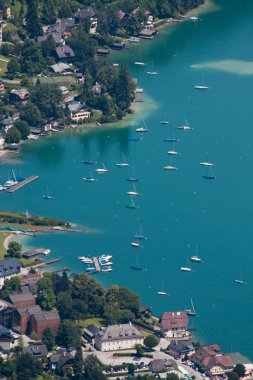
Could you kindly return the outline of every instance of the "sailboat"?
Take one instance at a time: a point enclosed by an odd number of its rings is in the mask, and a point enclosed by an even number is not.
[[[90,165],[94,164],[94,161],[88,160],[86,161],[82,161],[83,164]]]
[[[210,167],[215,165],[213,163],[209,161],[208,156],[208,152],[206,155],[206,161],[202,162],[200,162],[200,163],[201,166]]]
[[[196,247],[196,254],[192,256],[191,256],[190,260],[191,258],[191,261],[199,263],[202,263],[202,259],[198,256],[198,244]]]
[[[131,269],[135,270],[139,270],[137,271],[144,269],[140,266],[139,265],[138,255],[136,251],[136,264],[131,266]]]
[[[55,198],[53,196],[49,195],[49,191],[47,187],[47,194],[45,195],[43,195],[43,199],[45,199],[49,200]]]
[[[147,239],[147,238],[143,233],[141,225],[140,224],[140,228],[138,233],[136,233],[134,237],[139,240]]]
[[[164,291],[164,286],[162,283],[162,290],[157,292],[157,294],[161,296],[166,296],[170,294]]]
[[[209,87],[205,85],[204,86],[203,76],[203,72],[202,75],[202,80],[201,85],[195,85],[194,88],[198,90],[205,90],[209,89]]]
[[[177,129],[186,131],[191,130],[194,128],[190,127],[186,119],[186,124],[181,126],[178,126]]]
[[[134,171],[134,167],[133,169],[133,176],[132,177],[128,177],[127,180],[127,181],[132,182],[138,182],[139,181],[135,176]]]
[[[216,178],[213,171],[213,167],[211,166],[210,165],[207,169],[207,172],[204,176],[203,174],[203,178],[210,180],[216,179]]]
[[[157,75],[160,74],[156,71],[147,71],[146,73],[150,75]]]
[[[146,66],[146,63],[144,62],[142,62],[141,53],[141,46],[140,49],[140,60],[139,61],[135,61],[134,64],[137,65],[142,66]]]
[[[190,267],[189,260],[188,261],[188,267],[181,267],[180,269],[181,271],[190,272],[192,271],[192,268]]]
[[[109,172],[108,168],[107,170],[104,163],[102,163],[102,168],[97,168],[95,171],[98,173],[104,173]]]
[[[171,162],[171,156],[170,158],[170,164],[165,166],[164,165],[164,169],[170,171],[174,171],[178,169],[178,168],[172,165]]]
[[[133,197],[131,197],[131,203],[125,206],[126,207],[131,209],[135,209],[136,207],[134,203]]]
[[[128,191],[127,194],[131,196],[138,196],[139,194],[137,191],[135,186],[133,182],[133,190]]]
[[[83,177],[83,180],[87,182],[96,182],[97,181],[91,174],[91,170],[89,170],[89,175],[85,177]]]
[[[167,154],[172,155],[176,155],[181,154],[179,152],[175,151],[174,147],[174,143],[173,141],[172,148],[172,149],[167,152]]]
[[[198,20],[198,16],[196,11],[195,10],[195,15],[190,17],[189,19],[193,21],[197,21]]]
[[[123,155],[125,154],[122,154],[123,158],[122,162],[116,163],[116,166],[121,167],[128,167],[129,165],[127,161],[125,156]]]
[[[138,239],[135,239],[138,241],[131,242],[131,246],[136,248],[140,248],[141,246],[141,245]]]
[[[166,120],[162,120],[161,119],[160,124],[166,125],[171,123],[170,122]]]
[[[147,128],[144,120],[143,119],[142,126],[138,128],[137,127],[135,131],[140,133],[147,132],[148,132],[148,128]]]
[[[196,316],[196,312],[193,304],[192,297],[191,299],[191,309],[185,310],[187,314],[187,315],[192,316]]]
[[[242,280],[237,279],[233,281],[235,282],[235,283],[243,285],[247,285],[247,282],[246,282]]]

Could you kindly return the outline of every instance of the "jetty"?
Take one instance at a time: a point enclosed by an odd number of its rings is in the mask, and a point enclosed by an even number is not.
[[[97,257],[93,257],[93,261],[97,272],[100,272],[101,271],[101,267],[99,261]]]
[[[65,271],[69,271],[72,269],[70,267],[66,266],[64,267],[63,267],[59,269],[52,271],[55,273],[64,272]]]
[[[40,177],[38,176],[32,175],[34,176],[31,176],[23,180],[17,184],[8,189],[7,188],[7,192],[12,193],[23,187],[33,181],[37,179],[38,178]]]

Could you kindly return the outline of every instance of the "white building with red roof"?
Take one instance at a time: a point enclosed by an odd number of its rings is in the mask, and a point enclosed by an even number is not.
[[[161,323],[161,328],[166,338],[172,339],[170,338],[176,339],[189,339],[190,333],[188,330],[188,316],[186,311],[177,311],[175,312],[167,312],[163,313],[163,314],[160,321]]]

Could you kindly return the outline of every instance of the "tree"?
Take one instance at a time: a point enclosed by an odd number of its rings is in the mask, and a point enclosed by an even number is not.
[[[159,339],[154,335],[147,335],[144,339],[144,345],[147,347],[151,349],[155,347],[159,344]]]
[[[74,379],[77,380],[81,380],[82,378],[83,365],[83,361],[82,348],[79,346],[76,351],[76,352],[74,359],[73,367],[74,373]]]
[[[53,288],[52,280],[48,277],[44,277],[38,281],[38,295],[37,299],[38,303],[42,308],[46,310],[50,310],[55,306],[56,302],[56,298],[54,293]]]
[[[63,100],[62,93],[57,85],[51,84],[38,84],[40,85],[36,86],[36,90],[33,96],[33,101],[37,106],[44,117],[54,117],[58,118],[63,116],[63,110],[60,104]]]
[[[134,375],[135,367],[133,363],[129,363],[127,367],[128,368],[128,372],[130,375]]]
[[[35,0],[27,0],[27,4],[26,23],[26,27],[28,34],[30,38],[34,39],[41,35],[43,35],[43,33],[39,20],[38,16],[38,12],[37,1]]]
[[[12,126],[7,132],[5,138],[5,142],[8,144],[19,143],[21,139],[21,135],[19,131],[16,127]]]
[[[64,2],[60,8],[58,14],[59,18],[68,18],[72,16],[72,11],[68,3],[66,2]]]
[[[97,358],[93,355],[89,355],[84,361],[84,368],[83,375],[83,379],[88,380],[105,380],[107,379],[105,375],[103,374],[101,369],[97,361]]]
[[[45,58],[53,55],[56,48],[56,44],[52,36],[50,34],[46,40],[42,42],[41,47],[42,45],[42,51],[43,55]]]
[[[21,108],[20,116],[22,121],[23,120],[26,121],[28,124],[34,127],[40,127],[42,124],[42,117],[40,112],[38,108],[35,104],[29,103],[25,105]]]
[[[52,351],[53,348],[55,344],[55,339],[50,328],[46,328],[43,333],[42,340],[42,341],[47,347],[48,351]]]
[[[20,66],[19,62],[17,58],[14,57],[10,59],[7,65],[7,69],[9,74],[15,74],[20,71]]]
[[[64,320],[61,324],[57,334],[56,341],[59,345],[64,347],[66,348],[70,348],[78,346],[80,343],[80,334],[78,326],[72,321],[68,320]]]
[[[171,373],[167,374],[167,380],[179,380],[179,376],[175,373]]]
[[[19,120],[14,123],[14,125],[19,131],[21,135],[21,139],[23,140],[27,140],[28,137],[30,133],[30,128],[27,122],[25,121]]]
[[[144,347],[140,344],[136,344],[135,347],[137,356],[138,355],[139,356],[143,355],[144,351]]]
[[[239,376],[238,373],[237,373],[233,371],[231,372],[229,372],[225,375],[227,375],[227,379],[230,380],[239,380]]]
[[[31,355],[28,353],[22,353],[17,356],[16,363],[16,368],[17,380],[29,380],[33,379],[42,372],[42,367],[40,362]]]
[[[245,375],[246,369],[244,365],[239,363],[237,364],[236,365],[233,370],[233,372],[237,373],[239,377],[244,377]]]
[[[119,108],[124,110],[127,109],[130,105],[134,95],[134,88],[128,71],[126,66],[122,65],[121,64],[119,71],[117,83],[115,88],[116,102]]]
[[[55,3],[51,0],[44,0],[43,3],[42,14],[41,19],[42,23],[46,25],[55,23],[56,19]]]
[[[11,257],[21,258],[19,257],[21,257],[22,245],[17,242],[13,241],[8,244],[8,246],[7,255]]]
[[[44,69],[46,65],[45,58],[43,57],[41,45],[33,40],[27,39],[24,43],[22,47],[21,56],[22,56],[21,61],[21,72],[23,72],[31,75],[38,74]]]

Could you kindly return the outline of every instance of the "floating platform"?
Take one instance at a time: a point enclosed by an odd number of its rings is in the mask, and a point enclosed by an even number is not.
[[[99,261],[97,257],[93,257],[93,261],[97,272],[100,272],[101,271],[101,267]]]
[[[23,187],[33,181],[37,179],[38,178],[40,177],[38,176],[31,176],[27,178],[15,185],[8,189],[7,188],[7,192],[12,193]]]

